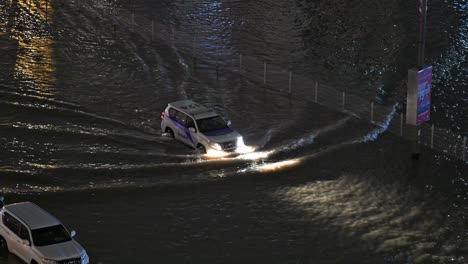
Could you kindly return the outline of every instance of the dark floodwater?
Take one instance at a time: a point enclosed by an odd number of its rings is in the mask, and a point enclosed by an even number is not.
[[[368,99],[373,99],[381,87],[391,94],[390,101],[400,100],[404,93],[406,71],[416,60],[417,6],[406,1],[381,2],[369,1],[224,1],[49,1],[46,9],[46,0],[2,0],[0,4],[0,152],[1,190],[6,194],[104,190],[108,193],[119,187],[142,187],[171,185],[199,183],[209,191],[216,182],[238,177],[248,182],[248,176],[257,173],[273,173],[302,164],[308,164],[321,153],[357,144],[374,128],[352,117],[326,109],[313,103],[313,93],[291,98],[262,88],[252,80],[239,77],[235,69],[241,52],[247,60],[272,63],[340,88]],[[428,26],[427,63],[434,65],[434,123],[462,134],[468,130],[466,39],[467,29],[466,16],[467,4],[463,1],[431,1]],[[222,160],[214,160],[198,156],[194,151],[163,136],[159,128],[160,114],[168,102],[188,98],[193,99],[213,108],[230,120],[256,152]],[[442,242],[447,237],[424,234],[428,229],[415,229],[411,226],[397,231],[377,227],[362,241],[376,241],[376,261],[400,263],[405,258],[423,263],[435,259],[442,264],[453,258],[456,264],[466,262],[466,243]],[[318,213],[322,207],[309,208],[306,204],[323,202],[319,192],[361,188],[363,193],[372,192],[364,182],[336,173],[341,176],[329,184],[313,183],[275,190],[276,184],[265,183],[262,194],[273,192],[273,199],[300,212]],[[343,227],[355,225],[362,229],[372,229],[390,218],[383,217],[374,222],[366,218],[367,212],[346,215],[347,210],[356,210],[343,199],[344,205],[328,212]],[[404,196],[414,208],[418,224],[426,213],[421,201]],[[382,186],[382,194],[373,193],[377,200],[400,199]],[[350,255],[354,262],[358,261],[358,255],[374,246],[367,246]],[[453,230],[447,236],[458,232],[464,237],[466,232],[457,225],[449,225]],[[459,191],[461,201],[464,209],[466,193]],[[153,19],[155,35],[151,42],[151,23]],[[279,228],[281,221],[275,217],[273,228]],[[392,204],[389,210],[402,210],[398,204]],[[295,235],[283,235],[294,243]],[[454,201],[448,198],[445,205],[451,207]],[[387,232],[394,232],[394,237],[381,235]],[[317,236],[326,236],[326,232],[318,232]],[[133,16],[136,25],[129,24]],[[113,258],[101,257],[114,263]]]

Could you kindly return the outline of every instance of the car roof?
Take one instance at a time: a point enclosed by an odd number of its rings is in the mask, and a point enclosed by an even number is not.
[[[56,218],[35,204],[30,202],[22,202],[13,204],[5,205],[5,209],[15,216],[21,220],[33,230],[36,229],[48,227],[61,224]]]
[[[184,100],[182,101],[178,101],[170,103],[168,104],[171,106],[180,110],[193,117],[196,119],[205,118],[215,116],[219,116],[214,111],[209,109],[206,107],[191,100]]]

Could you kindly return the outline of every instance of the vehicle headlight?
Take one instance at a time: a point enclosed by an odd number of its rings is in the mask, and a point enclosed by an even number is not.
[[[244,141],[242,136],[241,136],[237,138],[237,145],[238,149],[239,147],[243,147],[245,146]]]
[[[85,251],[81,256],[81,260],[82,264],[88,264],[89,262],[89,257]]]
[[[217,143],[211,143],[210,145],[213,149],[221,151],[222,149],[221,145]]]
[[[45,264],[56,264],[57,262],[55,260],[44,258],[42,258],[42,263]]]

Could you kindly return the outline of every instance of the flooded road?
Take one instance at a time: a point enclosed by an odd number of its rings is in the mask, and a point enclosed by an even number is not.
[[[82,235],[79,239],[89,250],[96,263],[151,263],[153,256],[145,251],[147,241],[160,250],[157,259],[167,262],[216,262],[256,260],[260,262],[367,263],[466,263],[467,251],[464,226],[466,213],[465,168],[457,165],[448,178],[430,184],[416,176],[414,191],[406,189],[406,165],[397,168],[389,182],[391,167],[374,165],[379,160],[372,154],[388,147],[389,153],[376,156],[386,160],[407,150],[405,146],[391,147],[390,139],[369,143],[378,128],[348,113],[331,110],[314,103],[313,82],[294,91],[296,96],[264,88],[255,80],[239,74],[239,60],[243,60],[246,74],[263,71],[263,62],[268,63],[268,81],[287,85],[287,74],[289,70],[371,101],[381,88],[390,92],[389,105],[404,97],[406,69],[412,66],[416,32],[417,12],[407,11],[418,8],[403,1],[388,3],[363,2],[355,5],[346,2],[278,1],[84,1],[6,0],[0,2],[0,191],[14,200],[28,198],[53,211],[68,225],[77,225]],[[428,29],[428,62],[433,63],[435,75],[434,123],[458,132],[468,131],[467,114],[466,65],[466,3],[433,1]],[[161,134],[160,115],[169,101],[191,99],[214,109],[233,124],[255,152],[223,159],[209,159]],[[131,254],[115,254],[118,247],[112,235],[119,232],[132,245]],[[428,175],[435,178],[443,166],[456,166],[437,160]],[[138,226],[141,236],[119,229],[122,224]],[[426,193],[439,188],[443,190],[434,198]],[[56,201],[58,196],[69,204],[68,209]],[[121,216],[119,208],[137,214]],[[89,216],[78,219],[72,216],[76,213]],[[425,221],[433,214],[439,216],[433,221]],[[387,206],[381,206],[388,200],[395,201]]]

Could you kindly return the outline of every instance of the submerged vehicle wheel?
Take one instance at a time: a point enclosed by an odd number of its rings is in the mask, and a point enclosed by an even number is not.
[[[197,146],[197,150],[198,154],[206,154],[206,152],[207,154],[206,149],[203,145],[200,144]]]
[[[1,236],[0,237],[0,256],[6,256],[8,253],[8,248],[6,240]]]
[[[170,134],[171,139],[172,138],[175,138],[173,130],[170,128],[166,128],[166,131],[165,132]]]

